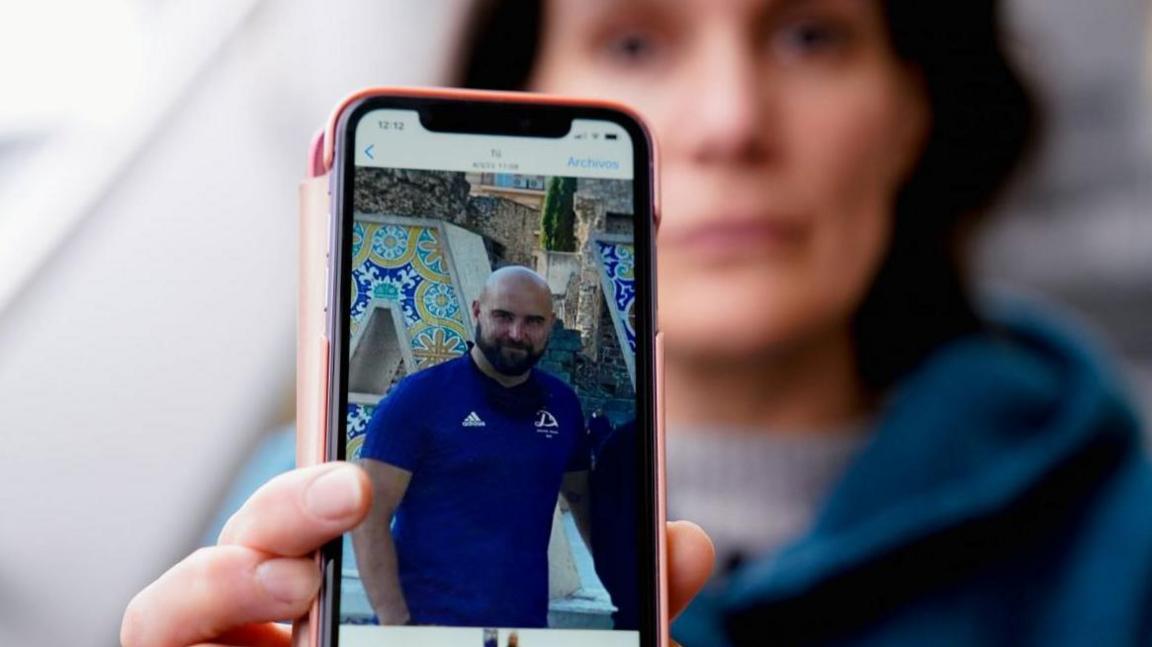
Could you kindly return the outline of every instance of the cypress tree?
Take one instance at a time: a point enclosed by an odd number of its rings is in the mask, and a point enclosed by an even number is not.
[[[545,250],[571,252],[576,251],[574,199],[576,184],[576,178],[551,177],[549,181],[541,214],[541,243]]]

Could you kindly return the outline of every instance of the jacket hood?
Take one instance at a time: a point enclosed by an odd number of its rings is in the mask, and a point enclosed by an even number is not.
[[[913,587],[967,568],[996,551],[989,546],[1011,542],[1013,533],[1025,534],[1088,489],[1139,444],[1139,424],[1119,385],[1088,343],[1057,322],[1020,307],[999,306],[984,332],[954,340],[932,355],[897,387],[881,412],[877,429],[830,495],[807,535],[773,556],[750,564],[732,577],[724,605],[735,612],[835,588],[833,582],[891,576],[893,572],[915,572]],[[888,591],[901,585],[886,579],[872,583]],[[933,553],[933,543],[950,546]],[[851,591],[870,590],[856,582]],[[877,568],[887,558],[889,567]]]

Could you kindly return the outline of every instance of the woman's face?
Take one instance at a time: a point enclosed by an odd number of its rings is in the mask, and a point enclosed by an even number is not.
[[[637,108],[652,128],[659,145],[663,218],[659,236],[660,322],[670,341],[670,352],[685,358],[726,359],[768,352],[845,331],[877,270],[889,241],[895,195],[917,159],[928,129],[929,113],[916,74],[894,57],[877,0],[553,0],[547,3],[540,56],[531,81],[533,90],[617,100]]]

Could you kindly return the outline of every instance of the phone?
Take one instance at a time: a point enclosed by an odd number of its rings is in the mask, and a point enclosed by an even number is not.
[[[361,463],[373,482],[373,507],[365,522],[318,554],[324,578],[317,604],[307,621],[297,626],[296,644],[346,647],[376,645],[657,647],[667,645],[660,344],[656,326],[653,246],[657,219],[653,143],[639,118],[616,104],[527,94],[394,88],[362,91],[341,103],[312,153],[313,173],[326,176],[329,210],[323,306],[312,270],[302,272],[301,361],[300,396],[314,423],[303,421],[300,463],[342,459]],[[302,220],[302,268],[319,267],[317,218],[316,180]]]

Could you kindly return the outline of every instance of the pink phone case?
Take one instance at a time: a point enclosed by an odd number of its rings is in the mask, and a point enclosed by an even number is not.
[[[613,102],[514,92],[498,92],[432,88],[377,87],[361,90],[350,95],[338,104],[323,130],[315,135],[311,143],[308,160],[308,176],[299,185],[299,298],[297,318],[297,424],[296,455],[299,468],[326,462],[329,359],[326,319],[329,238],[331,229],[329,178],[335,156],[335,135],[338,122],[346,109],[363,99],[374,96],[405,96],[500,102],[507,101],[548,105],[582,105],[608,108],[626,113],[639,122],[644,122],[632,108]],[[663,333],[657,332],[654,339],[655,361],[656,438],[658,550],[660,555],[657,584],[659,609],[664,618],[657,640],[658,647],[670,644],[667,632],[667,560],[664,435]],[[320,610],[318,600],[306,615],[293,624],[293,647],[315,647],[320,645],[318,630]],[[660,189],[655,161],[658,157],[655,141],[651,139],[653,158],[651,170],[654,232],[660,221]]]

